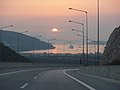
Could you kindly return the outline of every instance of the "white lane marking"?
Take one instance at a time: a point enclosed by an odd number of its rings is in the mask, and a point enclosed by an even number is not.
[[[0,74],[0,76],[12,74],[23,72],[36,70],[41,70],[39,69],[30,69],[26,70],[23,70],[10,72]]]
[[[29,83],[25,83],[24,85],[20,87],[22,89],[26,87],[26,85],[27,87]]]
[[[36,76],[32,79],[36,79],[37,77]]]
[[[70,71],[77,70],[79,69],[67,69],[69,70],[64,70],[63,73],[74,80],[86,87],[91,90],[96,90],[96,89],[90,86],[83,82],[72,76],[66,73],[66,71]]]

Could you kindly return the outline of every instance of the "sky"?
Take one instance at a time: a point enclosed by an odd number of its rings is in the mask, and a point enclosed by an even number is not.
[[[67,9],[71,7],[73,8],[87,11],[88,13],[89,27],[88,25],[89,34],[89,38],[93,40],[96,40],[97,32],[97,0],[0,0],[0,27],[13,24],[12,25],[14,26],[11,28],[7,28],[7,30],[11,31],[22,32],[26,30],[28,30],[27,35],[33,36],[35,37],[39,35],[42,35],[41,39],[44,40],[55,38],[56,38],[58,42],[67,41],[65,40],[71,41],[75,41],[82,40],[82,37],[77,37],[77,34],[82,34],[78,32],[73,32],[72,29],[82,30],[82,26],[74,23],[69,23],[68,21],[70,20],[80,22],[85,24],[85,13],[80,12],[72,10]],[[100,0],[100,40],[105,41],[107,41],[110,35],[114,29],[115,28],[119,26],[120,26],[120,0]],[[56,28],[60,31],[56,32],[52,32],[50,31],[54,28]]]

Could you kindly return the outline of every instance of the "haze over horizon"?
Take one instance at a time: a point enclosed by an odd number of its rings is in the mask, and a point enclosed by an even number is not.
[[[38,35],[42,35],[47,38],[55,38],[59,40],[80,40],[78,39],[80,38],[75,36],[79,33],[75,32],[72,32],[71,30],[72,28],[77,29],[81,29],[81,26],[73,23],[70,23],[67,21],[72,20],[80,22],[85,23],[85,14],[83,13],[67,9],[70,7],[74,8],[88,11],[89,21],[89,38],[96,40],[97,26],[97,0],[52,0],[46,0],[42,1],[38,0],[0,0],[1,1],[0,6],[0,18],[1,22],[0,23],[0,27],[3,26],[11,24],[15,26],[6,30],[10,30],[20,32],[26,30],[30,31],[29,32],[25,34],[37,36]],[[114,29],[120,25],[120,5],[119,7],[120,1],[118,0],[100,0],[100,40],[106,41]],[[50,31],[54,28],[56,28],[60,31],[56,33],[54,33]]]

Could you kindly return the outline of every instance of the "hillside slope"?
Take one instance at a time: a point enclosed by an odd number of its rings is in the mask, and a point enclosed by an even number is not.
[[[104,52],[103,56],[104,60],[103,64],[120,64],[120,26],[116,28],[115,28],[113,32],[111,34],[108,41],[106,46]]]
[[[17,51],[21,52],[19,51],[29,51],[33,50],[33,46],[34,48],[34,50],[42,50],[49,49],[47,48],[53,49],[54,47],[54,46],[46,42],[40,40],[34,37],[23,34],[17,32],[9,31],[2,31],[2,41],[4,44],[4,45],[8,46],[14,50]],[[17,47],[19,47],[18,51],[17,48]],[[34,46],[33,44],[34,42]],[[49,47],[48,46],[49,44]]]
[[[28,59],[18,54],[13,50],[6,46],[1,43],[0,44],[0,61],[7,61],[11,62],[18,61],[26,61],[24,62],[28,61]]]

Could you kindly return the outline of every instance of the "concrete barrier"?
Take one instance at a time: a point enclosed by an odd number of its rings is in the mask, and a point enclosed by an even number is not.
[[[92,66],[80,67],[80,72],[81,72],[94,75],[104,77],[113,79],[120,80],[120,65],[114,65],[116,66],[111,65],[109,66]]]
[[[38,67],[36,68],[43,67],[79,67],[78,63],[77,65],[75,64],[61,64],[57,63],[59,64],[55,64],[49,63],[51,64],[47,63],[29,63],[15,62],[0,62],[0,70],[4,69],[2,70],[6,69],[19,68],[34,68]]]

